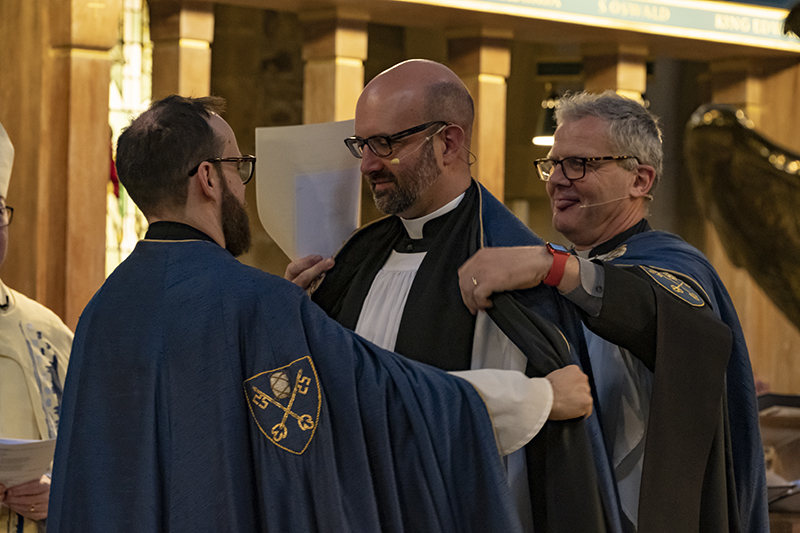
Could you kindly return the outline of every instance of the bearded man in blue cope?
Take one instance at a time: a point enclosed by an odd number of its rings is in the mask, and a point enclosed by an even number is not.
[[[492,305],[488,297],[494,292],[538,286],[558,260],[561,267],[557,289],[576,305],[583,318],[598,397],[597,407],[614,470],[626,530],[648,532],[769,532],[764,457],[759,432],[754,380],[743,334],[730,297],[713,267],[700,252],[675,235],[651,229],[647,221],[648,203],[662,168],[661,132],[655,119],[641,104],[609,91],[601,95],[580,93],[563,97],[557,106],[555,142],[548,157],[535,162],[550,197],[554,227],[574,244],[573,253],[557,252],[559,259],[543,247],[484,248],[460,270],[460,286],[465,303],[474,311]],[[470,281],[476,277],[483,283],[476,287]]]
[[[245,184],[252,178],[255,157],[241,155],[233,131],[219,115],[221,99],[169,97],[155,103],[121,135],[116,163],[121,181],[151,223],[145,238],[114,272],[85,309],[78,325],[65,391],[50,503],[49,530],[86,532],[193,531],[396,531],[519,531],[499,455],[524,445],[537,421],[512,420],[509,432],[494,428],[491,420],[508,418],[507,405],[517,402],[513,392],[503,400],[484,403],[479,393],[481,380],[501,380],[510,391],[523,392],[532,380],[519,373],[480,374],[469,382],[378,348],[329,319],[296,285],[241,264],[234,257],[249,248],[249,225],[244,203]],[[587,378],[577,371],[558,374],[576,393],[554,396],[564,418],[585,416],[592,410]]]
[[[361,160],[361,172],[371,188],[377,209],[389,215],[358,230],[332,259],[312,255],[290,264],[285,276],[305,289],[324,272],[324,278],[311,296],[332,318],[382,347],[445,370],[510,369],[541,377],[565,365],[584,364],[583,371],[590,372],[578,314],[553,288],[542,286],[501,297],[489,313],[472,314],[461,300],[457,268],[481,247],[532,245],[543,242],[471,176],[471,136],[475,112],[472,98],[463,82],[446,66],[427,60],[408,60],[381,73],[368,83],[357,102],[353,136],[344,140],[353,155]],[[525,531],[576,532],[622,531],[611,471],[596,416],[576,421],[554,421],[550,419],[528,446],[509,456],[505,463],[515,506]],[[558,358],[545,356],[551,346],[559,351]],[[484,282],[478,275],[469,282],[479,287]],[[580,502],[581,512],[575,512],[575,502]]]

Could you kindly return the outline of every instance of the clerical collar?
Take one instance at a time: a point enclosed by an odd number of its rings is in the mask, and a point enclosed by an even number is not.
[[[169,221],[158,221],[151,224],[146,232],[145,239],[150,240],[167,240],[171,241],[192,240],[203,240],[217,244],[213,239],[203,232],[189,225],[177,222]]]
[[[605,242],[592,248],[588,255],[589,258],[606,254],[614,250],[628,239],[634,235],[652,230],[647,220],[643,217],[638,223]]]
[[[408,235],[411,239],[422,239],[424,235],[423,229],[426,223],[444,215],[454,210],[460,203],[466,194],[463,193],[447,204],[435,211],[427,215],[414,219],[400,219],[405,227]]]

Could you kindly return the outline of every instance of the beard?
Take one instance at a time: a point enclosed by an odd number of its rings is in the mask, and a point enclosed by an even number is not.
[[[221,206],[222,216],[222,226],[223,236],[225,240],[226,248],[234,257],[238,257],[249,250],[251,245],[251,236],[248,213],[245,208],[230,191],[225,179],[222,179],[222,202]]]
[[[398,171],[395,175],[386,168],[369,174],[368,178],[379,180],[389,180],[394,182],[394,186],[388,190],[377,192],[372,185],[373,199],[378,210],[385,214],[392,215],[397,215],[410,209],[419,198],[441,175],[441,171],[437,163],[432,143],[425,142],[426,147],[423,151],[419,161],[415,167],[404,171]]]

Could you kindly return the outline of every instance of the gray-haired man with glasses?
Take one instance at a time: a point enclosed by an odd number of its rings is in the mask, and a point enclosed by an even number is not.
[[[0,439],[46,440],[55,438],[58,430],[63,387],[73,338],[73,334],[55,313],[0,281]],[[0,479],[0,531],[34,533],[42,530],[47,516],[51,482],[49,473],[32,480],[3,485],[4,479]],[[14,156],[14,148],[4,127],[0,123],[0,266],[5,260],[8,247],[9,228],[14,210],[6,203]],[[5,471],[13,471],[16,465],[4,464]]]
[[[581,309],[604,433],[613,468],[627,530],[653,531],[768,532],[764,463],[750,360],[735,310],[720,278],[702,254],[675,235],[651,229],[646,218],[653,191],[662,171],[661,132],[655,119],[643,105],[609,91],[601,95],[582,93],[564,96],[557,105],[555,141],[548,157],[534,162],[550,198],[553,226],[573,244],[572,253],[563,247],[483,248],[460,269],[460,286],[465,303],[473,310],[489,308],[491,293],[551,284]]]

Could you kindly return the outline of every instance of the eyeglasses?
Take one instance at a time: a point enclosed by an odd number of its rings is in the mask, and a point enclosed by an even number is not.
[[[10,225],[13,217],[14,208],[9,206],[0,207],[0,228],[5,227]]]
[[[245,155],[238,157],[212,158],[204,160],[203,162],[215,163],[234,162],[238,164],[237,169],[243,184],[247,184],[251,179],[254,173],[256,157],[252,155]],[[189,171],[188,175],[193,176],[198,170],[202,162]]]
[[[634,156],[606,156],[602,157],[591,157],[587,158],[577,157],[570,157],[559,160],[547,158],[534,160],[534,164],[541,180],[546,182],[549,181],[557,165],[561,165],[564,176],[567,180],[572,181],[581,179],[585,176],[587,163],[598,161],[615,161],[631,159],[638,159]]]
[[[354,157],[358,158],[362,158],[365,144],[377,157],[388,157],[392,155],[393,149],[393,144],[402,139],[425,130],[437,124],[444,126],[439,131],[450,123],[443,121],[433,121],[410,128],[394,134],[386,136],[378,135],[369,137],[365,139],[360,137],[355,136],[344,139],[344,142]]]

